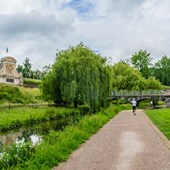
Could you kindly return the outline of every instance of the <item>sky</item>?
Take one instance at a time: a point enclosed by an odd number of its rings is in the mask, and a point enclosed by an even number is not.
[[[17,61],[17,63],[22,65],[26,57],[29,58],[33,69],[42,69],[45,65],[54,64],[56,53],[59,50],[64,50],[76,45],[82,42],[91,49],[97,53],[100,53],[103,57],[107,57],[110,62],[115,63],[123,59],[129,58],[136,52],[140,50],[147,50],[147,52],[151,54],[154,63],[159,60],[165,55],[170,56],[170,0],[9,0],[0,0],[0,58],[1,58],[7,55],[14,57]],[[6,49],[8,46],[8,52],[6,55]]]

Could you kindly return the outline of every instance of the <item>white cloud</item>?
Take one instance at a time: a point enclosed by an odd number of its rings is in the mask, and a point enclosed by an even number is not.
[[[133,0],[129,1],[125,0],[89,0],[85,1],[81,0],[58,0],[10,0],[10,2],[4,0],[0,0],[0,51],[0,55],[3,57],[5,49],[8,45],[9,49],[9,54],[16,58],[21,65],[23,61],[27,56],[35,68],[41,69],[44,65],[50,64],[54,61],[56,49],[62,50],[67,48],[72,45],[75,45],[81,42],[88,46],[92,49],[100,52],[104,56],[112,57],[115,62],[121,59],[129,57],[137,51],[141,49],[146,50],[151,53],[153,58],[156,60],[160,58],[165,54],[170,56],[170,51],[169,46],[170,36],[169,32],[170,28],[170,0],[164,0],[161,1],[157,0]]]

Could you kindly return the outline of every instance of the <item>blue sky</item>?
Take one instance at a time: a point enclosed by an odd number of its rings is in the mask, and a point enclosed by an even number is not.
[[[56,49],[62,50],[82,42],[93,50],[99,52],[105,57],[111,58],[113,63],[130,57],[138,50],[146,50],[150,53],[155,62],[165,55],[170,56],[170,50],[169,46],[170,38],[170,0],[129,0],[131,1],[123,0],[47,0],[10,0],[10,4],[7,0],[0,0],[0,57],[4,57],[6,48],[7,46],[9,50],[8,56],[10,55],[17,59],[18,64],[22,64],[25,58],[28,57],[33,65],[33,68],[41,69],[43,66],[54,63],[55,57]]]
[[[88,16],[87,14],[89,13],[94,9],[95,5],[94,3],[91,3],[87,1],[79,0],[73,0],[69,2],[67,6],[68,7],[74,9],[76,12],[77,10],[78,15],[81,17]]]

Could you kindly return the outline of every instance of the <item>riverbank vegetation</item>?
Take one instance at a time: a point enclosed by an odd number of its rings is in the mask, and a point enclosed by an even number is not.
[[[79,109],[72,108],[52,107],[47,107],[33,108],[29,108],[23,107],[25,108],[20,108],[6,109],[0,110],[0,120],[4,120],[2,121],[0,121],[0,132],[2,132],[13,129],[18,128],[22,126],[28,126],[39,123],[43,121],[47,121],[66,117],[69,115],[84,114],[88,112],[88,108],[84,107]]]
[[[79,147],[79,145],[86,141],[91,135],[95,133],[106,123],[121,110],[129,109],[132,107],[129,105],[123,105],[117,106],[115,105],[111,105],[110,107],[105,110],[101,110],[101,111],[94,114],[90,114],[86,115],[79,120],[75,125],[74,122],[68,126],[62,131],[51,131],[48,135],[44,136],[44,140],[38,145],[35,147],[28,148],[28,145],[25,144],[26,146],[21,145],[21,149],[12,149],[16,151],[11,153],[14,155],[10,156],[5,154],[1,159],[0,161],[1,169],[18,169],[16,170],[23,169],[31,170],[36,169],[41,169],[45,170],[50,169],[54,166],[58,165],[60,162],[65,161],[72,152]],[[26,150],[22,149],[22,147],[26,147]],[[22,157],[18,155],[22,153]],[[16,167],[17,163],[19,165]],[[21,153],[19,152],[22,151]],[[11,159],[6,159],[9,158]]]
[[[161,131],[166,135],[169,140],[170,140],[170,116],[169,112],[170,114],[170,110],[169,108],[165,108],[163,109],[159,109],[149,110],[145,110],[145,112],[147,115],[152,121],[160,130]]]

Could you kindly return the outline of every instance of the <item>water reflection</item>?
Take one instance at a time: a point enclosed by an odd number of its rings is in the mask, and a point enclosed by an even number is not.
[[[5,146],[9,146],[15,143],[17,144],[21,144],[26,142],[30,142],[34,145],[42,141],[42,137],[37,131],[29,130],[21,130],[17,132],[11,132],[7,134],[1,135],[0,138],[0,148],[1,148]]]
[[[12,131],[0,134],[0,150],[5,146],[9,146],[15,143],[17,144],[21,143],[30,142],[34,145],[42,141],[43,140],[43,136],[47,134],[49,131],[50,130],[61,130],[71,122],[75,121],[76,118],[72,116],[69,116],[69,117],[57,120],[44,122],[42,123],[36,124],[33,126],[28,127],[24,128],[22,128],[16,131]]]

